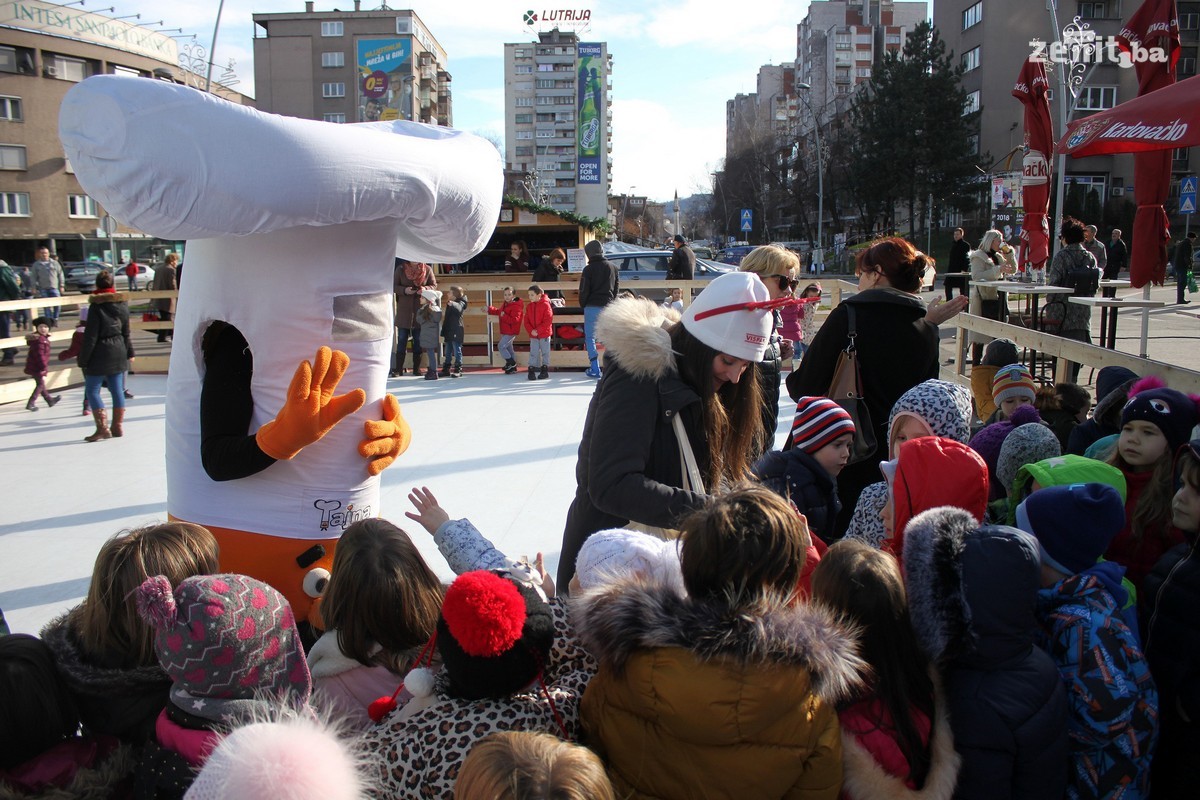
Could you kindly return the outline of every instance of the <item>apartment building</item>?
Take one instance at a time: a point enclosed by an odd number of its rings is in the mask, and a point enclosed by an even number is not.
[[[607,218],[612,166],[611,151],[611,58],[605,42],[583,42],[575,32],[556,29],[537,33],[536,41],[505,44],[505,159],[509,175],[525,176],[517,185],[536,186],[551,207],[592,217]]]
[[[352,11],[314,11],[314,2],[305,2],[304,12],[253,14],[256,35],[253,44],[257,108],[267,112],[337,123],[401,119],[448,126],[453,124],[451,82],[445,51],[414,11],[382,8],[364,11],[359,0],[354,0]]]

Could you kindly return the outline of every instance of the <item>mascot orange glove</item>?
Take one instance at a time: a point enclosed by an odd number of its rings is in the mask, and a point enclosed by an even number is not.
[[[305,447],[319,440],[344,418],[360,409],[365,403],[365,391],[360,388],[339,396],[333,394],[349,364],[349,358],[345,353],[322,346],[318,350],[313,363],[305,361],[299,365],[288,388],[286,401],[276,418],[260,427],[256,434],[257,444],[264,453],[278,460],[290,460]]]
[[[382,399],[383,418],[379,420],[369,420],[363,425],[366,438],[359,446],[359,454],[370,460],[367,466],[369,475],[376,476],[389,466],[402,454],[407,450],[411,442],[411,428],[401,415],[400,406],[395,396],[388,394]]]

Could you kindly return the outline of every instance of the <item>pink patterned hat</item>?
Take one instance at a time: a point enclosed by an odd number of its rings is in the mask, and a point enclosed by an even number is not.
[[[149,577],[136,591],[138,613],[155,629],[155,646],[160,665],[173,681],[170,696],[173,703],[186,712],[209,719],[237,717],[253,703],[256,695],[275,695],[299,705],[306,703],[311,691],[311,679],[293,613],[286,599],[272,587],[253,578],[232,574],[187,577],[174,591],[165,576]]]

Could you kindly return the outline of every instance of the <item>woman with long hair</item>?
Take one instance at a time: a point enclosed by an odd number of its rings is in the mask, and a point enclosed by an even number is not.
[[[94,417],[96,430],[84,440],[90,442],[122,436],[125,411],[125,374],[135,353],[130,338],[129,311],[126,295],[115,291],[113,274],[105,269],[96,275],[96,290],[89,298],[89,312],[77,361],[84,374],[86,399]],[[110,429],[100,387],[107,384],[113,406],[112,425]]]
[[[762,451],[761,392],[756,373],[771,334],[772,318],[767,290],[758,276],[739,272],[719,276],[698,296],[679,321],[652,302],[635,298],[619,299],[606,306],[598,321],[599,336],[606,344],[606,370],[589,406],[577,459],[577,493],[567,516],[557,586],[568,587],[580,547],[591,533],[632,524],[670,530],[683,515],[702,506],[708,497],[749,478],[752,461]],[[686,457],[694,458],[695,470],[684,469]]]

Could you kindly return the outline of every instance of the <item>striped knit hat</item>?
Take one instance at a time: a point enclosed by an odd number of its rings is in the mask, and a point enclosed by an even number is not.
[[[998,405],[1008,398],[1023,396],[1027,396],[1031,402],[1036,398],[1036,387],[1032,374],[1024,365],[1012,364],[998,369],[993,379],[992,386],[992,394],[994,402]]]
[[[855,428],[852,418],[847,411],[831,399],[824,397],[807,396],[799,399],[791,432],[793,446],[811,455],[844,434],[855,434]]]

